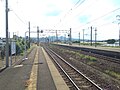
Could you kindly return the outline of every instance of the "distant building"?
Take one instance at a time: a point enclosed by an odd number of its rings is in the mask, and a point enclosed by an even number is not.
[[[5,43],[1,37],[0,40],[0,48],[4,47]]]

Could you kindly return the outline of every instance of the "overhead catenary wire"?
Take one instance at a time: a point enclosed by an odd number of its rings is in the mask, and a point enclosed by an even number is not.
[[[29,25],[23,21],[14,11],[13,9],[12,11],[17,18],[25,25]]]
[[[86,24],[82,25],[79,26],[74,29],[76,29],[80,27],[83,27],[90,23],[94,22],[110,14],[120,9],[120,8],[116,8],[118,9],[115,9],[103,15],[92,20],[87,22]]]
[[[87,0],[81,0],[83,1],[79,0],[77,0],[79,1],[75,3],[73,7],[69,9],[67,13],[65,14],[64,18],[71,12],[69,11],[73,11],[75,7],[76,9],[78,7],[86,1]],[[81,2],[80,3],[80,1],[81,1]]]
[[[86,0],[83,0],[82,2],[81,0],[78,1],[74,6],[75,8],[79,7],[80,5],[83,4]],[[80,1],[81,1],[81,2]]]
[[[75,7],[75,9],[78,7],[86,1],[87,0],[81,0],[83,1],[79,0],[74,4],[74,6],[69,9],[63,17],[61,20],[60,18],[60,20],[54,27],[61,23],[67,16],[68,15],[70,15],[71,10],[73,12]],[[80,1],[81,1],[81,2],[80,3]]]
[[[92,2],[91,4],[87,6],[80,12],[70,19],[69,20],[69,21],[75,17],[79,16],[81,14],[86,10],[94,4]],[[68,22],[68,21],[67,20],[67,22]]]

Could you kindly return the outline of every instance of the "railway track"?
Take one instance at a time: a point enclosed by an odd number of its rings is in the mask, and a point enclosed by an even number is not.
[[[120,59],[120,53],[116,51],[103,50],[91,48],[87,48],[81,47],[72,46],[60,45],[56,45],[59,46],[73,49],[74,50],[79,50],[92,53],[95,54],[106,56],[118,59]]]
[[[54,61],[59,69],[62,71],[67,78],[67,82],[69,82],[69,88],[72,90],[104,90],[100,87],[86,76],[82,73],[69,63],[60,56],[50,49],[44,47],[47,52]]]
[[[86,51],[80,50],[75,49],[77,48],[64,47],[74,51],[76,51],[82,54],[92,56],[100,59],[105,60],[119,64],[120,64],[120,59],[113,57],[106,56],[101,54],[98,54]]]
[[[100,59],[105,60],[119,64],[120,64],[120,59],[110,57],[98,54],[91,53],[83,51],[81,51],[81,54],[88,55],[95,57]]]

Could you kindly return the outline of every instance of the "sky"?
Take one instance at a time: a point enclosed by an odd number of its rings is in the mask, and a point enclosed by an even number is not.
[[[8,5],[10,10],[9,13],[9,26],[10,38],[11,36],[12,38],[13,32],[19,36],[25,37],[25,32],[28,31],[28,23],[30,20],[31,26],[31,31],[37,31],[37,27],[38,25],[40,30],[43,30],[44,33],[41,34],[41,37],[43,37],[55,35],[55,32],[51,32],[53,30],[70,30],[71,27],[72,31],[72,38],[79,38],[78,32],[79,33],[80,31],[81,40],[83,36],[83,28],[85,31],[85,39],[90,39],[90,28],[92,25],[93,29],[93,40],[95,36],[94,31],[96,27],[97,31],[97,39],[99,40],[114,39],[118,39],[119,37],[119,28],[118,24],[119,20],[116,20],[120,17],[116,18],[116,15],[120,15],[120,0],[8,0]],[[0,37],[5,37],[5,0],[0,0]],[[65,32],[58,32],[59,37],[60,36],[64,36],[68,34]],[[37,34],[30,33],[32,37],[37,37]],[[46,29],[51,31],[45,31]]]

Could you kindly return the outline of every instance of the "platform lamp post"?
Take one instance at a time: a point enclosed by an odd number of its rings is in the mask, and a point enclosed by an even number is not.
[[[118,21],[119,33],[119,41],[118,39],[119,43],[119,47],[120,45],[120,15],[116,15],[116,18]]]

